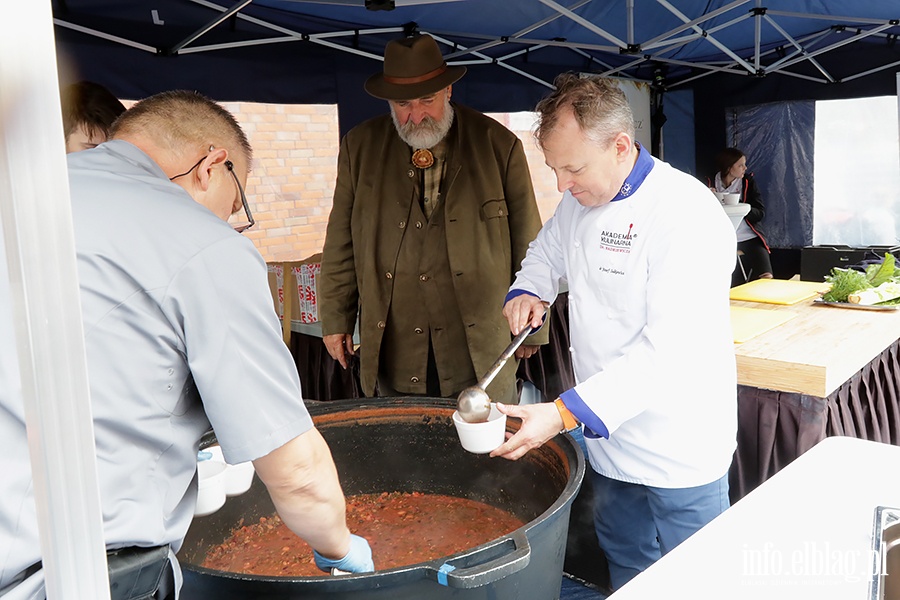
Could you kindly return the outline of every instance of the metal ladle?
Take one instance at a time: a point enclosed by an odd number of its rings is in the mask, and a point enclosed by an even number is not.
[[[527,325],[512,341],[483,377],[473,386],[468,387],[461,392],[458,398],[457,410],[460,416],[464,421],[473,423],[486,421],[490,413],[490,398],[486,392],[486,388],[524,340],[533,331]]]

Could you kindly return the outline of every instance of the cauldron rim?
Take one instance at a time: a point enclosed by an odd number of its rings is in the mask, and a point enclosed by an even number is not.
[[[465,558],[528,536],[529,531],[552,518],[555,513],[568,509],[582,482],[586,467],[585,458],[578,443],[568,434],[555,436],[534,453],[552,451],[557,454],[568,472],[566,483],[554,502],[540,514],[513,531],[477,546],[431,560],[368,573],[350,574],[334,577],[328,574],[304,577],[248,574],[207,568],[197,564],[182,561],[182,567],[199,574],[248,583],[301,584],[307,585],[326,584],[330,587],[336,586],[349,590],[364,582],[372,583],[374,579],[383,578],[393,585],[420,578],[432,570],[437,571],[445,564]],[[341,422],[349,414],[359,413],[360,417],[375,418],[382,416],[386,418],[400,414],[411,417],[420,416],[423,408],[437,413],[449,421],[455,406],[455,401],[444,398],[413,397],[317,401],[304,401],[317,426],[327,426],[327,422]],[[201,448],[217,443],[214,432],[209,431],[201,441]],[[520,423],[515,419],[509,419],[507,431],[517,431]]]
[[[477,546],[471,547],[457,553],[440,557],[433,560],[387,569],[380,569],[374,572],[345,574],[337,578],[325,572],[316,576],[282,576],[249,574],[213,569],[190,563],[186,565],[191,571],[242,581],[282,583],[293,582],[297,583],[326,581],[330,582],[366,579],[381,575],[395,577],[400,574],[418,575],[431,569],[437,571],[446,563],[459,560],[481,552],[488,548],[501,545],[508,541],[513,541],[518,535],[524,535],[531,525],[540,519],[535,519],[514,531]]]

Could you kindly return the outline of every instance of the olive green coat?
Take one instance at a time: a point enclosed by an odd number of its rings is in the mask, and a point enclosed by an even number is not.
[[[449,259],[456,298],[464,322],[469,352],[478,378],[485,373],[511,341],[509,327],[501,312],[505,297],[529,245],[542,225],[521,140],[498,122],[474,110],[454,104],[455,118],[447,139],[449,146],[442,201]],[[325,240],[321,273],[317,282],[318,312],[324,335],[353,332],[358,310],[360,315],[361,384],[366,395],[374,395],[382,338],[392,296],[393,274],[415,191],[417,174],[411,163],[411,148],[399,138],[389,114],[366,121],[350,131],[340,143],[337,182]],[[509,362],[490,387],[498,393],[514,383],[515,361]],[[547,327],[525,341],[526,345],[547,343]]]

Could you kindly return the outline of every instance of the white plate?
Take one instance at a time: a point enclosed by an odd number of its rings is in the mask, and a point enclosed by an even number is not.
[[[818,298],[812,302],[815,304],[844,308],[880,311],[892,311],[900,309],[900,305],[871,305],[857,304],[846,302],[831,302]]]

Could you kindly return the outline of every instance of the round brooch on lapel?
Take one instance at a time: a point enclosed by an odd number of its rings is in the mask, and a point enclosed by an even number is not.
[[[434,157],[430,150],[426,149],[417,149],[412,156],[412,162],[414,166],[420,169],[425,169],[431,167],[434,163]]]

